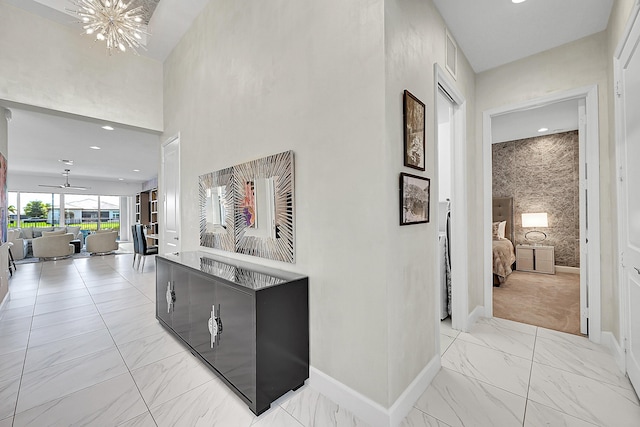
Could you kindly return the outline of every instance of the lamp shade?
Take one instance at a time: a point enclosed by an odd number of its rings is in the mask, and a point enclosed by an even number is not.
[[[522,213],[522,228],[543,227],[548,227],[547,213]]]

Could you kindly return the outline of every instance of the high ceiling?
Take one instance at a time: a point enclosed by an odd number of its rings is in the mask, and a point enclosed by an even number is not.
[[[137,53],[163,62],[182,37],[209,0],[135,0],[146,8],[152,14],[148,27],[149,37],[146,44],[147,50],[141,50]],[[72,12],[76,9],[69,0],[2,0],[5,2],[43,17],[77,29],[81,34],[82,26],[78,22],[78,17]]]
[[[614,0],[529,0],[515,5],[511,0],[434,0],[449,29],[474,70],[478,73],[582,38],[606,29]]]
[[[101,123],[86,118],[58,115],[52,112],[12,107],[13,119],[9,125],[10,137],[10,154],[9,171],[49,177],[62,182],[61,172],[66,168],[71,169],[71,182],[82,186],[82,178],[116,180],[122,177],[126,182],[137,183],[145,181],[157,175],[159,135],[134,129],[117,128],[113,131],[101,130]],[[613,0],[530,0],[515,5],[509,0],[434,0],[449,29],[476,72],[481,72],[507,63],[578,39],[606,29]],[[181,38],[208,0],[136,0],[144,3],[152,13],[149,25],[150,38],[147,43],[148,51],[140,50],[140,54],[163,61]],[[535,136],[540,122],[553,131],[574,128],[576,105],[565,103],[546,108],[520,112],[493,120],[494,142]],[[30,12],[78,29],[79,25],[69,11],[73,7],[68,0],[2,0]],[[60,159],[74,159],[74,166],[67,166],[59,162]],[[103,150],[91,150],[91,145],[100,146]]]
[[[63,183],[65,178],[60,174],[66,168],[71,169],[70,180],[74,185],[83,185],[83,180],[100,180],[127,183],[141,183],[157,176],[159,161],[159,135],[142,130],[118,127],[111,131],[100,129],[105,123],[83,117],[58,114],[57,112],[5,104],[10,108],[13,118],[9,124],[9,149],[10,155],[9,174],[33,175],[38,183]],[[138,53],[163,62],[209,0],[133,0],[144,6],[150,17],[148,30],[151,35],[147,41],[147,50],[140,49]],[[11,5],[78,30],[78,37],[84,37],[77,16],[73,14],[74,6],[69,0],[1,0]],[[60,159],[74,159],[74,165],[70,166],[59,163]],[[92,150],[89,146],[99,146],[102,150]]]

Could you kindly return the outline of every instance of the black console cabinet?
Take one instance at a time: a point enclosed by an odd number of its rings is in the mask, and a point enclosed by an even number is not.
[[[298,389],[309,376],[308,278],[297,274],[245,263],[200,252],[185,252],[178,255],[165,255],[156,257],[156,319],[173,333],[218,375],[257,415],[269,409],[271,403],[288,391]]]

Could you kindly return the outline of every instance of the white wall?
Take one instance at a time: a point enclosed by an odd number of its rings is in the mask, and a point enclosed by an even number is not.
[[[402,90],[407,87],[427,104],[427,175],[435,181],[433,62],[444,62],[445,31],[443,22],[431,1],[400,1],[363,0],[311,3],[282,0],[265,5],[243,1],[231,3],[219,1],[210,2],[165,63],[165,140],[180,132],[181,150],[182,250],[199,249],[198,175],[292,148],[296,157],[296,264],[291,265],[237,255],[233,256],[310,275],[310,302],[311,364],[315,368],[388,409],[437,353],[435,343],[440,336],[435,321],[435,285],[433,278],[436,224],[399,227],[398,177],[402,167]],[[459,85],[470,100],[474,96],[474,75],[461,55]]]
[[[157,61],[130,53],[108,56],[104,44],[95,42],[91,37],[82,34],[81,28],[74,29],[16,8],[0,0],[0,100],[10,101],[153,130],[161,131],[163,127],[162,106],[162,64]]]
[[[0,108],[0,154],[4,155],[8,164],[9,159],[8,152],[8,124],[5,115],[7,110],[1,107]],[[4,280],[0,280],[0,306],[8,292],[8,283]],[[7,272],[0,272],[0,277],[6,278]],[[6,259],[6,254],[0,254],[5,256]],[[4,263],[0,265],[4,266]]]
[[[296,265],[234,255],[252,261],[310,275],[310,365],[384,406],[388,406],[388,338],[387,289],[385,277],[386,256],[391,249],[385,242],[386,204],[396,204],[397,189],[386,193],[386,176],[375,172],[384,170],[384,61],[382,0],[304,2],[289,0],[262,2],[211,0],[165,63],[165,140],[180,132],[181,150],[181,180],[182,250],[199,249],[198,175],[291,149],[295,152]]]
[[[434,92],[434,63],[445,64],[445,24],[431,0],[386,0],[385,6],[386,94],[386,153],[384,193],[389,195],[385,209],[385,235],[382,244],[388,249],[386,275],[389,306],[389,402],[394,402],[430,360],[437,356],[435,342],[439,337],[439,325],[436,321],[436,281],[433,273],[438,257],[436,248],[438,225],[435,219],[438,197],[438,178],[435,173],[437,161],[435,146],[435,128],[437,121],[435,114],[436,96]],[[426,104],[426,172],[403,167],[402,93],[405,88]],[[399,227],[398,179],[401,171],[431,178],[431,223]],[[468,101],[468,108],[472,110],[474,102],[474,74],[460,50],[458,60],[458,88]],[[468,127],[469,137],[473,136],[473,130]]]
[[[596,34],[542,53],[478,74],[477,79],[477,125],[481,127],[482,113],[487,110],[536,98],[553,93],[590,85],[597,84],[599,97],[600,162],[599,169],[600,176],[601,256],[602,316],[602,329],[617,334],[618,328],[617,316],[618,304],[614,297],[617,287],[614,282],[615,258],[615,250],[611,236],[615,236],[614,185],[615,159],[612,155],[609,116],[609,93],[611,85],[608,69],[608,40],[606,31]],[[475,192],[478,196],[475,205],[479,212],[482,206],[482,180],[478,179],[475,185]],[[482,219],[479,214],[475,231],[475,239],[482,240]],[[479,169],[482,161],[482,155],[473,160]],[[478,291],[482,286],[479,280],[475,285]],[[483,296],[478,293],[476,297],[480,303]],[[478,139],[478,146],[482,145],[480,133]]]

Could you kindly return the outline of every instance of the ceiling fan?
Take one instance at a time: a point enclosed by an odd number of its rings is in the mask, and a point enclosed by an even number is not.
[[[66,177],[65,183],[64,184],[54,185],[45,185],[41,184],[38,186],[44,187],[55,188],[68,189],[81,190],[85,190],[90,189],[90,187],[74,186],[70,185],[69,180],[69,176],[70,170],[66,168],[62,174]]]

